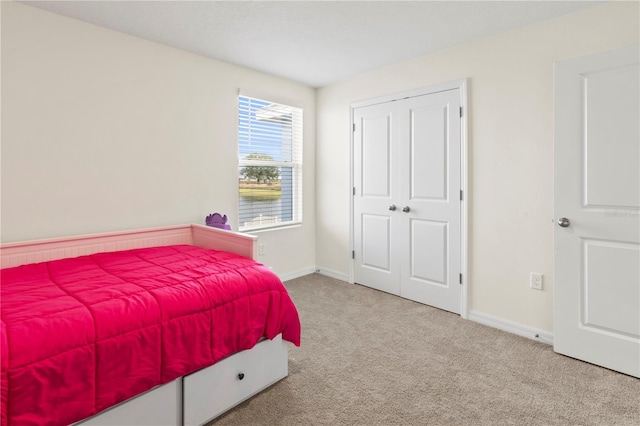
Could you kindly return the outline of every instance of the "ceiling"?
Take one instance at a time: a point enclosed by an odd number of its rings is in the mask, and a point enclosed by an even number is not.
[[[583,1],[21,1],[29,5],[215,59],[287,78],[314,87],[322,87],[367,71],[511,30],[596,5],[603,2]]]

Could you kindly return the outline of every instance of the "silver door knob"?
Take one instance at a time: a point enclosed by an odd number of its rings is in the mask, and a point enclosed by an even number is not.
[[[558,219],[558,225],[561,227],[568,227],[570,224],[570,220],[567,218],[563,217]]]
[[[410,207],[408,206],[404,206],[406,207],[403,207],[402,211],[406,213],[409,212],[410,212]]]
[[[389,209],[390,211],[394,211],[396,210],[396,206],[395,205],[391,205],[390,207],[389,205]]]

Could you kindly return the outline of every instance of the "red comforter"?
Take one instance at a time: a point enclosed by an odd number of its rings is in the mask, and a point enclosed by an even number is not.
[[[253,347],[261,337],[272,338],[281,333],[284,339],[300,345],[300,324],[296,309],[280,280],[266,267],[254,261],[234,254],[188,246],[170,246],[98,254],[9,268],[1,271],[1,395],[2,425],[45,424],[67,424],[80,420],[153,387],[210,365],[238,351]]]

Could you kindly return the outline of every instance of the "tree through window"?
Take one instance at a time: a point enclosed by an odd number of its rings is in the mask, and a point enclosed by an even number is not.
[[[246,230],[298,223],[302,221],[302,110],[294,107],[243,96],[239,97],[239,230]]]

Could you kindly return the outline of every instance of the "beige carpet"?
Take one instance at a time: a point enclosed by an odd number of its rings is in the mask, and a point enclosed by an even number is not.
[[[285,282],[300,312],[303,334],[301,348],[289,347],[289,377],[219,418],[214,424],[220,425],[640,425],[640,380],[556,354],[550,346],[461,319],[456,315],[357,285],[353,285],[315,274]]]

